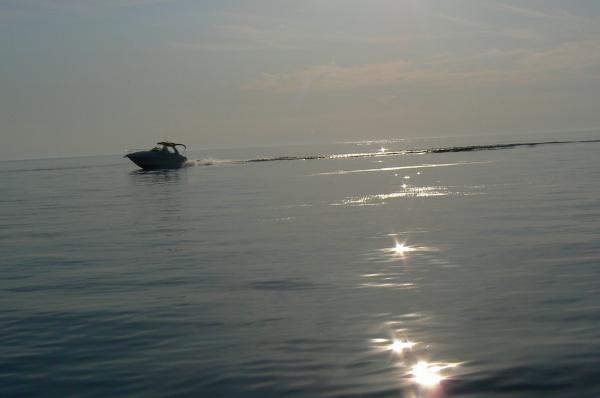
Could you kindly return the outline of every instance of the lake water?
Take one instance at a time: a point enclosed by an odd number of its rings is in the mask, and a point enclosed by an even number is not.
[[[600,138],[600,133],[469,137],[191,152],[198,165],[174,171],[140,172],[126,159],[116,156],[0,162],[0,238],[0,396],[5,397],[496,397],[600,397],[600,142],[570,143],[438,153],[385,153],[413,149]],[[288,156],[304,158],[324,154],[321,159],[248,162],[243,160]],[[332,156],[359,153],[369,156]]]

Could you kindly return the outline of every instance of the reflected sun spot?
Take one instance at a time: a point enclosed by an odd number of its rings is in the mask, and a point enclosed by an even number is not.
[[[423,361],[419,361],[417,364],[413,365],[409,374],[418,385],[425,387],[434,387],[447,378],[442,373],[443,370],[456,367],[459,364],[434,364]]]
[[[440,383],[444,379],[440,373],[441,367],[424,362],[420,362],[413,366],[410,373],[413,377],[414,381],[421,386],[430,387],[434,386]]]
[[[387,339],[383,338],[374,338],[370,340],[372,341],[371,342],[376,344],[380,344],[387,343],[388,341]]]
[[[405,350],[409,350],[413,348],[417,343],[410,341],[408,341],[394,340],[390,346],[391,350],[398,353],[402,353]]]
[[[414,249],[409,246],[405,245],[405,243],[401,243],[397,241],[396,240],[395,245],[392,249],[391,249],[393,253],[402,256],[407,253],[413,251]]]

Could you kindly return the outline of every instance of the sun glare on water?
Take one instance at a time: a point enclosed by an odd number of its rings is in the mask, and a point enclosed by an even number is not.
[[[443,368],[423,361],[419,362],[412,367],[410,374],[413,378],[415,382],[419,385],[426,387],[432,387],[440,383],[444,379],[440,372]]]
[[[399,255],[403,255],[407,253],[408,252],[413,251],[413,248],[397,241],[396,240],[394,248],[392,250],[395,254]]]
[[[394,340],[390,347],[392,351],[399,353],[403,352],[404,350],[408,350],[413,348],[416,344],[415,342],[409,341]]]
[[[419,361],[411,367],[409,374],[415,383],[422,387],[431,388],[440,384],[444,380],[448,378],[441,373],[448,369],[457,367],[460,364],[456,363],[436,364],[423,361]]]

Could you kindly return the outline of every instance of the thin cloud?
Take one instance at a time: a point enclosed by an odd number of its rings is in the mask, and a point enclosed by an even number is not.
[[[434,16],[435,19],[461,28],[469,34],[471,34],[474,29],[483,37],[491,37],[508,38],[531,41],[541,39],[543,36],[532,29],[518,28],[510,28],[468,19],[445,14],[439,14]]]
[[[491,86],[501,84],[524,84],[544,80],[560,80],[563,75],[594,67],[600,66],[600,41],[581,41],[561,45],[555,48],[536,51],[515,50],[511,51],[492,50],[468,57],[459,57],[448,55],[434,58],[428,62],[417,63],[406,60],[397,60],[385,63],[343,66],[333,64],[327,65],[319,65],[281,74],[266,74],[255,81],[245,85],[240,89],[247,91],[270,93],[283,93],[312,91],[319,92],[351,90],[371,87],[398,86],[409,84],[437,87],[472,87]]]
[[[486,29],[484,30],[490,29],[493,25],[486,23],[471,20],[463,18],[445,14],[439,14],[434,16],[434,18],[440,20],[452,23],[453,24],[462,26],[470,28],[481,29]]]
[[[152,5],[160,3],[173,2],[178,0],[105,0],[101,1],[89,0],[8,0],[0,5],[0,14],[7,13],[11,13],[18,16],[37,15],[38,11],[48,10],[67,13],[83,14],[84,15],[93,14],[102,10],[108,9],[134,7]]]
[[[177,48],[190,51],[211,51],[224,52],[247,51],[280,50],[291,50],[298,47],[289,40],[287,40],[281,30],[276,28],[260,28],[248,25],[221,25],[214,27],[211,38],[198,42],[172,42],[171,46]]]
[[[570,42],[548,50],[535,52],[528,55],[524,61],[523,65],[529,69],[547,71],[577,71],[589,68],[600,66],[600,40],[588,40],[586,41]]]
[[[335,91],[384,86],[395,86],[414,83],[437,86],[496,83],[502,81],[508,81],[517,79],[513,71],[494,70],[496,69],[469,71],[457,70],[453,71],[439,66],[428,66],[418,67],[405,60],[398,60],[393,62],[355,66],[321,65],[283,74],[267,74],[257,80],[242,87],[242,91],[252,91],[278,93],[310,91]]]
[[[356,35],[311,33],[300,27],[286,25],[267,27],[261,27],[246,25],[221,25],[213,28],[210,36],[201,41],[185,41],[171,42],[169,46],[188,51],[212,51],[221,52],[279,50],[308,50],[320,47],[343,44],[372,46],[376,45],[385,46],[405,44],[408,40],[427,39],[431,37],[424,35],[407,37],[403,36],[384,35]]]
[[[348,67],[335,65],[321,65],[282,74],[266,74],[256,81],[241,87],[245,91],[256,91],[280,93],[285,92],[294,92],[310,90],[324,91],[350,89],[395,83],[409,72],[409,64],[405,61],[395,61],[390,63]]]
[[[89,0],[24,0],[23,4],[33,5],[41,7],[57,8],[61,8],[65,9],[83,7],[93,8],[114,7],[128,7],[153,4],[159,3],[177,1],[175,0],[105,0],[101,1]]]
[[[514,15],[538,19],[551,20],[564,20],[581,19],[581,18],[567,12],[565,10],[553,8],[539,9],[532,9],[508,4],[501,2],[495,2],[492,7],[498,10],[510,13]]]
[[[186,51],[224,52],[248,52],[261,51],[284,50],[292,50],[296,48],[282,44],[272,43],[273,44],[250,42],[226,42],[220,41],[218,42],[200,42],[196,43],[192,42],[170,42],[169,45],[173,48]]]

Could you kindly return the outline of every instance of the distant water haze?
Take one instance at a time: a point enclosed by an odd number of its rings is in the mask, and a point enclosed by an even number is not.
[[[599,396],[600,363],[597,295],[600,289],[598,232],[600,228],[599,133],[516,136],[494,141],[488,136],[421,140],[358,141],[328,145],[189,151],[188,158],[204,160],[179,170],[142,172],[121,155],[0,162],[0,225],[2,311],[0,315],[0,391],[2,397],[44,396],[245,397],[534,397]],[[467,150],[402,152],[406,149],[472,148]],[[517,146],[508,144],[558,141],[563,143]]]

